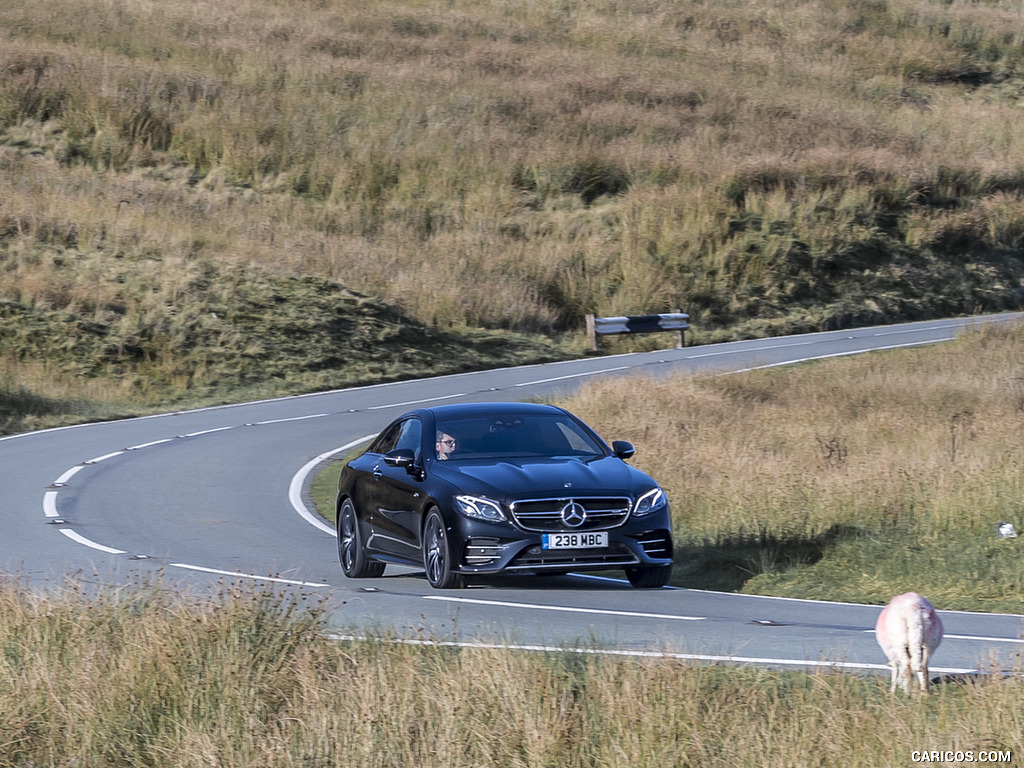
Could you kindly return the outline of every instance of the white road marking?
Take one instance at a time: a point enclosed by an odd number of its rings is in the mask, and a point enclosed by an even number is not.
[[[901,334],[914,333],[919,331],[919,329],[913,328],[908,329],[890,330],[872,333],[871,335],[877,337],[891,335],[897,335]],[[945,324],[940,324],[929,326],[929,330],[940,330],[948,328],[964,328],[965,326],[961,324],[956,324],[949,323]],[[856,329],[860,331],[865,329]]]
[[[270,420],[254,422],[254,425],[267,425],[274,424],[320,418],[328,416],[330,414],[323,413],[315,414],[303,416]]]
[[[84,465],[79,465],[69,469],[60,476],[54,483],[54,485],[63,485],[75,475],[84,468]]]
[[[72,540],[91,548],[110,554],[125,554],[125,551],[102,545],[90,540],[71,529],[65,528],[60,528],[59,531]]]
[[[944,634],[942,640],[948,640],[952,639],[988,642],[1000,642],[1007,643],[1024,644],[1024,638],[1014,638],[983,636],[979,636],[952,634]],[[864,631],[870,633],[874,633],[875,629],[869,629]],[[998,614],[985,614],[988,615],[1000,615]]]
[[[166,438],[132,446],[126,449],[130,451],[138,450],[157,445],[165,443],[172,442],[174,438]]]
[[[303,586],[316,587],[320,588],[330,586],[327,584],[310,582],[251,574],[179,563],[169,563],[170,567],[174,567],[208,573],[227,576],[294,585]]]
[[[812,341],[787,344],[768,345],[749,349],[745,347],[741,349],[735,349],[723,351],[687,355],[684,359],[696,359],[729,355],[744,354],[766,350],[811,345],[820,342]]]
[[[190,438],[234,429],[236,426],[222,426],[224,427],[213,428],[184,434],[182,437]]]
[[[570,652],[579,654],[676,660],[687,660],[747,664],[802,666],[842,669],[889,670],[888,664],[799,659],[782,659],[776,658],[684,653],[680,652],[628,650],[622,649],[569,648],[558,646],[509,644],[463,641],[438,641],[407,638],[386,640],[395,644],[443,647],[474,648],[494,650],[513,650],[535,652],[565,653]],[[931,672],[950,674],[981,674],[979,669],[928,666]],[[328,640],[356,642],[362,641],[383,642],[379,639],[348,635],[328,634]]]
[[[49,518],[53,518],[58,517],[58,513],[56,506],[57,491],[48,491],[44,493],[43,502],[43,508],[45,516]]]
[[[759,370],[827,359],[873,352],[921,346],[954,340],[954,337],[945,337],[938,339],[901,344],[861,349],[797,359],[728,371],[722,375],[732,375]]]
[[[82,464],[90,465],[102,462],[103,461],[123,454],[125,452],[122,450],[106,454],[86,461]]]
[[[348,450],[375,437],[376,433],[356,439],[342,446],[321,454],[305,464],[293,477],[289,487],[289,499],[293,507],[303,519],[315,527],[335,537],[337,531],[319,516],[309,510],[302,499],[302,490],[307,476],[317,465],[334,455]]]
[[[570,379],[596,375],[629,369],[634,366],[620,366],[614,367],[555,377],[519,383],[514,385],[516,387],[522,387]]]
[[[493,606],[531,609],[563,612],[646,618],[687,621],[697,621],[706,620],[705,617],[697,617],[667,614],[598,609],[525,603],[430,595],[424,595],[423,599],[451,602]]]
[[[457,393],[448,395],[415,400],[367,407],[368,411],[378,410],[397,407],[415,405],[442,400],[446,400],[466,396],[467,393]]]

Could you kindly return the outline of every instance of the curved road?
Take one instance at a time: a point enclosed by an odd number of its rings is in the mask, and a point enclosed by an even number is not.
[[[517,577],[444,592],[430,590],[420,571],[392,566],[382,579],[348,581],[338,567],[333,532],[308,512],[302,500],[302,483],[320,461],[382,428],[393,417],[417,404],[455,401],[515,400],[566,393],[594,376],[709,371],[736,372],[815,359],[939,343],[976,324],[1021,316],[1001,315],[802,335],[471,373],[30,433],[0,439],[0,573],[14,574],[33,586],[53,585],[66,575],[106,585],[162,571],[164,583],[183,589],[200,589],[235,578],[300,590],[327,598],[339,635],[388,629],[411,641],[487,643],[526,647],[579,647],[596,652],[662,655],[804,667],[820,665],[883,671],[885,662],[871,632],[879,607],[735,595],[681,589],[633,590],[621,581],[596,576]],[[1005,664],[1024,648],[1024,616],[942,612],[947,634],[931,671],[952,674]]]

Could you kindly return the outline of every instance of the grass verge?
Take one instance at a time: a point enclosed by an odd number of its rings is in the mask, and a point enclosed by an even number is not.
[[[70,764],[86,768],[206,768],[210,765],[326,768],[340,765],[578,767],[635,765],[742,766],[899,765],[920,749],[982,750],[1020,753],[1024,746],[1018,713],[1024,710],[1024,688],[1018,679],[999,677],[943,681],[928,699],[889,696],[887,681],[821,670],[812,674],[707,666],[650,658],[633,660],[567,651],[548,654],[393,643],[391,638],[339,642],[326,639],[320,606],[305,597],[228,584],[209,597],[183,596],[159,583],[106,589],[71,584],[45,598],[4,579],[0,584],[0,761],[2,768]]]

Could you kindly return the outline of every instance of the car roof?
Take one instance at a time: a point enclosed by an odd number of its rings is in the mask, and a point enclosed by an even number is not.
[[[421,409],[420,412],[432,414],[435,418],[442,418],[446,419],[486,415],[543,413],[556,414],[566,413],[563,409],[550,405],[534,403],[512,402],[486,402],[482,403],[448,404]]]

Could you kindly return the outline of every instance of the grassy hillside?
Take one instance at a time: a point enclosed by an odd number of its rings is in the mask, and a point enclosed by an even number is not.
[[[163,408],[171,404],[197,405],[224,399],[246,399],[562,358],[569,354],[568,346],[543,337],[478,329],[441,329],[416,321],[392,305],[353,292],[322,278],[275,275],[262,267],[227,263],[178,264],[167,271],[157,258],[143,265],[104,262],[103,256],[79,256],[62,266],[72,292],[77,275],[92,284],[63,309],[0,299],[0,346],[8,356],[0,373],[0,432],[73,420],[101,418]],[[174,302],[167,306],[150,299],[146,286],[155,276],[173,284]]]
[[[1024,84],[1024,12],[1011,0],[765,0],[761,2],[467,2],[463,0],[251,0],[230,4],[80,0],[72,12],[60,0],[8,0],[0,6],[0,363],[5,411],[84,396],[77,410],[138,408],[154,400],[234,399],[247,386],[283,392],[404,373],[411,363],[404,344],[378,343],[382,359],[365,364],[346,351],[295,356],[320,329],[295,322],[293,314],[348,314],[342,295],[371,297],[381,322],[434,329],[455,368],[481,364],[476,352],[461,356],[466,328],[530,334],[510,342],[524,359],[567,354],[552,341],[574,342],[587,311],[605,315],[683,309],[692,315],[698,341],[1013,308],[1024,304],[1024,129],[1019,117]]]

